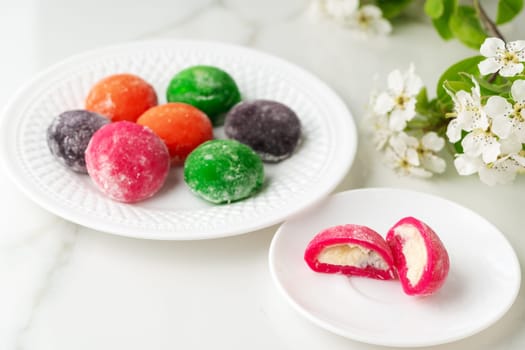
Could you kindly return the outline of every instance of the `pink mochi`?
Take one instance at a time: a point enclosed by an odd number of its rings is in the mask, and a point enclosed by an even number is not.
[[[304,258],[309,267],[316,272],[329,273],[338,273],[346,275],[361,276],[384,280],[396,279],[396,275],[393,265],[393,257],[389,247],[381,236],[375,231],[365,226],[350,224],[328,228],[317,234],[310,242],[305,251]]]
[[[146,127],[131,122],[121,121],[106,125],[98,130],[92,137],[86,149],[85,157],[87,170],[92,180],[99,190],[113,200],[129,203],[141,201],[154,195],[164,184],[170,168],[170,157],[166,145],[159,137]]]
[[[409,295],[429,295],[434,293],[442,287],[448,274],[450,263],[448,254],[443,244],[436,233],[427,225],[418,219],[411,217],[405,217],[395,224],[389,231],[386,238],[387,243],[390,247],[402,286],[405,293]]]

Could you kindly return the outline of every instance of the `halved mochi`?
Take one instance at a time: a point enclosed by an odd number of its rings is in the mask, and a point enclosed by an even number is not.
[[[375,231],[365,226],[347,224],[328,228],[317,234],[310,242],[305,250],[304,259],[311,269],[317,272],[328,273],[338,273],[349,275],[361,276],[384,280],[395,279],[396,275],[393,266],[393,256],[388,246],[383,238]]]
[[[411,217],[404,217],[389,230],[386,240],[392,252],[398,273],[404,292],[409,295],[429,295],[434,293],[443,285],[448,274],[450,264],[448,254],[443,244],[435,232],[427,225],[418,219]]]

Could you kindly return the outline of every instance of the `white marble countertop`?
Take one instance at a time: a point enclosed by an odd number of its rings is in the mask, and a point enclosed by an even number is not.
[[[291,348],[314,349],[376,349],[380,348],[339,337],[317,327],[297,314],[286,302],[271,281],[267,259],[269,244],[278,226],[231,238],[192,242],[145,241],[114,236],[68,223],[32,203],[1,172],[0,186],[0,349],[192,349],[208,348],[231,349],[278,349]],[[69,55],[108,44],[152,38],[188,38],[214,40],[249,46],[277,55],[307,69],[329,84],[347,103],[357,122],[362,120],[375,73],[384,78],[391,69],[406,67],[412,61],[431,90],[443,70],[455,61],[476,53],[455,42],[443,42],[426,22],[415,18],[396,25],[392,36],[371,41],[359,40],[340,27],[308,21],[304,14],[307,3],[303,1],[184,0],[112,1],[20,0],[0,3],[0,105],[4,105],[13,92],[37,72]],[[451,167],[444,175],[430,180],[400,178],[382,164],[366,138],[362,136],[355,164],[336,191],[365,187],[401,187],[432,193],[453,200],[475,211],[496,225],[510,241],[522,262],[525,258],[525,241],[520,210],[525,209],[524,180],[519,178],[512,186],[487,187],[475,177],[459,177]],[[515,303],[503,318],[490,328],[464,340],[440,346],[435,349],[525,349],[525,297],[521,291]],[[524,13],[505,31],[510,39],[525,39]]]

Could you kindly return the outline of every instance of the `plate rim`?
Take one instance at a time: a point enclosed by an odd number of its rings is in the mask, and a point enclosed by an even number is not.
[[[286,68],[298,73],[313,82],[328,94],[348,116],[345,120],[345,126],[348,136],[344,142],[346,149],[351,151],[344,164],[339,167],[341,171],[320,191],[323,195],[311,196],[307,204],[298,206],[284,215],[276,215],[270,220],[259,221],[254,224],[244,225],[233,230],[227,229],[197,233],[192,231],[184,234],[168,235],[163,231],[141,229],[130,232],[129,228],[102,221],[92,220],[49,200],[44,193],[34,193],[26,187],[21,179],[17,178],[15,167],[11,162],[6,136],[0,143],[0,163],[11,181],[32,201],[44,209],[64,219],[83,226],[100,231],[121,236],[134,238],[160,240],[178,240],[182,241],[212,239],[235,236],[248,233],[275,225],[313,206],[331,194],[347,175],[357,156],[358,138],[357,125],[353,115],[348,106],[332,88],[317,76],[296,64],[272,54],[250,47],[214,41],[182,39],[155,39],[151,40],[128,41],[114,45],[108,45],[78,53],[57,62],[39,72],[19,87],[8,100],[0,112],[0,129],[5,130],[8,123],[8,112],[17,106],[24,95],[34,85],[54,72],[78,62],[78,64],[92,56],[102,53],[107,54],[135,48],[188,45],[202,47],[214,47],[223,50],[233,50],[260,57],[265,60],[276,62]]]
[[[395,341],[384,342],[379,340],[372,341],[367,337],[356,334],[351,334],[327,322],[316,317],[303,308],[292,296],[288,294],[284,286],[279,280],[275,265],[276,247],[283,231],[290,222],[300,219],[300,216],[296,216],[282,223],[275,233],[270,244],[268,255],[268,265],[272,281],[286,301],[291,305],[293,309],[309,321],[317,326],[321,328],[348,339],[366,344],[403,348],[412,348],[441,345],[450,343],[464,339],[474,335],[487,329],[499,321],[513,306],[519,294],[521,287],[521,266],[517,254],[504,233],[488,220],[473,210],[449,199],[433,194],[417,190],[391,187],[370,187],[368,188],[358,188],[339,192],[325,198],[323,202],[327,202],[336,197],[341,197],[360,192],[380,192],[389,191],[406,192],[417,195],[425,196],[434,200],[439,200],[451,205],[462,208],[483,221],[498,233],[498,234],[512,254],[512,260],[517,272],[516,276],[515,285],[512,296],[493,318],[466,333],[446,338],[440,341],[425,342]]]

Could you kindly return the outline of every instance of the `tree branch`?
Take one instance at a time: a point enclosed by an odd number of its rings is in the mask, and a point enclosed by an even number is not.
[[[504,37],[496,25],[490,18],[482,6],[479,0],[473,0],[473,4],[478,14],[482,24],[486,30],[487,34],[493,37],[497,37],[504,41],[506,41]]]

